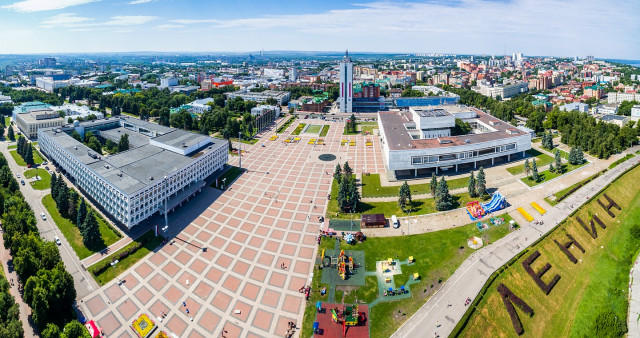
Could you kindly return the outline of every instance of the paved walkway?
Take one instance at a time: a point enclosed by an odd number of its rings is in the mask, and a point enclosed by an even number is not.
[[[630,273],[629,300],[628,319],[628,332],[627,336],[630,338],[640,338],[640,325],[639,321],[640,317],[640,256],[638,256]]]
[[[545,224],[535,226],[527,222],[520,222],[522,228],[497,241],[493,244],[477,251],[467,258],[438,292],[429,300],[395,333],[392,337],[432,337],[436,334],[442,336],[448,336],[468,308],[464,305],[466,297],[475,298],[492,273],[544,234],[548,232],[607,184],[611,182],[623,172],[636,163],[637,159],[623,163],[595,179],[549,210],[545,215],[538,218]],[[436,322],[442,326],[436,328]],[[446,306],[449,301],[453,306]]]
[[[288,127],[289,134],[299,122],[331,125],[325,146],[308,144],[308,140],[319,136],[302,135],[300,143],[284,144],[286,133],[276,141],[267,141],[274,131],[265,134],[265,139],[252,146],[243,145],[242,165],[249,170],[224,192],[208,187],[193,200],[169,216],[170,242],[147,256],[120,276],[121,285],[116,279],[82,299],[79,306],[86,318],[95,319],[110,337],[133,337],[134,333],[128,326],[141,312],[150,315],[166,333],[182,337],[217,337],[224,330],[227,337],[281,337],[286,331],[288,322],[301,323],[305,303],[304,296],[298,290],[309,281],[317,249],[316,238],[320,225],[317,218],[324,215],[327,195],[330,189],[333,169],[338,162],[348,161],[358,173],[366,167],[384,170],[378,164],[379,145],[365,146],[364,137],[359,135],[347,137],[356,140],[356,146],[340,146],[344,124],[302,119]],[[336,160],[325,162],[317,157],[325,153],[336,154]],[[239,158],[232,156],[229,163],[237,165]]]
[[[25,337],[38,337],[38,336],[35,330],[35,325],[30,321],[31,311],[30,307],[23,301],[22,296],[18,288],[19,286],[18,277],[13,267],[13,259],[9,252],[9,250],[5,248],[4,241],[0,239],[0,259],[6,280],[10,283],[10,293],[14,298],[15,302],[19,305],[20,317],[19,315],[23,328]],[[13,285],[11,285],[11,281],[13,281]]]

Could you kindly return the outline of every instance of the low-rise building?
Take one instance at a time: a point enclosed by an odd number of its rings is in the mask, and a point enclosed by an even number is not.
[[[575,103],[571,103],[560,106],[559,109],[563,111],[576,111],[580,112],[587,113],[589,109],[589,105],[581,102],[573,102]]]
[[[622,127],[627,124],[630,120],[630,118],[625,116],[615,115],[604,115],[598,118],[604,122],[614,124],[620,126],[618,127]]]
[[[607,103],[609,104],[605,104],[599,105],[593,108],[593,112],[596,114],[607,115],[613,115],[617,114],[618,108],[618,104],[617,104]]]
[[[620,103],[624,101],[636,101],[640,102],[640,93],[626,93],[614,92],[610,92],[608,93],[607,94],[607,102],[610,103]]]
[[[22,103],[21,105],[14,107],[12,117],[14,122],[25,136],[30,139],[36,138],[38,130],[42,128],[55,127],[61,126],[65,124],[65,120],[61,118],[58,112],[51,109],[51,105],[37,101]]]
[[[238,91],[229,93],[225,93],[228,99],[233,99],[237,97],[241,98],[245,101],[254,101],[260,103],[266,102],[269,98],[275,99],[278,105],[284,105],[289,101],[290,97],[290,92],[284,91],[267,90],[260,92],[242,91]]]
[[[207,185],[205,179],[215,172],[223,168],[228,159],[228,144],[226,140],[221,140],[128,117],[122,117],[85,122],[70,126],[39,129],[38,133],[40,150],[68,176],[71,181],[118,223],[128,230],[157,213],[164,214],[181,205]],[[131,134],[130,139],[133,146],[128,150],[109,156],[97,153],[69,135],[74,130],[82,136],[88,131],[100,137],[103,132],[106,139],[118,139],[118,134]]]
[[[75,120],[79,118],[85,120],[91,116],[95,116],[95,119],[104,119],[104,114],[98,111],[93,110],[88,106],[79,106],[75,104],[70,104],[66,103],[61,106],[54,106],[50,107],[53,111],[60,112],[64,112],[64,118],[67,119],[70,117]]]

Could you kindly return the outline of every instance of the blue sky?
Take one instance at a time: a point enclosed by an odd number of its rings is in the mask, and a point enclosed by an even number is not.
[[[174,52],[283,50],[336,51],[347,49],[354,51],[381,52],[503,54],[506,45],[507,53],[519,51],[527,55],[583,56],[588,55],[604,58],[640,59],[640,0],[601,1],[593,0],[486,0],[374,1],[358,0],[354,2],[330,0],[317,1],[265,0],[0,0],[0,53],[46,53],[150,51]]]

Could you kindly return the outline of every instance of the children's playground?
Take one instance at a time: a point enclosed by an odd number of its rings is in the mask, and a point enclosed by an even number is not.
[[[316,302],[316,319],[313,326],[314,337],[369,337],[369,306],[360,304],[341,304]]]
[[[505,209],[506,202],[505,197],[498,192],[495,192],[492,196],[491,200],[486,203],[481,203],[478,201],[473,201],[466,204],[466,210],[468,214],[472,221],[480,219],[487,215],[499,210]]]

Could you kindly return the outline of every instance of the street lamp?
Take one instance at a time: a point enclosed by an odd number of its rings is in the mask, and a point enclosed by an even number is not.
[[[226,180],[227,178],[226,177],[222,179],[223,184],[222,189],[223,190],[225,190],[226,184]]]
[[[239,168],[240,170],[242,169],[241,158],[242,160],[241,147],[241,132],[239,132],[238,135],[238,145],[239,163]]]
[[[409,235],[410,231],[410,220],[409,218],[411,210],[411,208],[410,206],[407,210],[407,235]]]
[[[116,264],[120,261],[118,260],[117,259],[112,262],[109,264],[113,267],[115,276],[118,281],[118,285],[122,284],[121,283],[120,279],[117,277],[116,266]]]
[[[351,211],[351,232],[353,232],[353,208]]]

